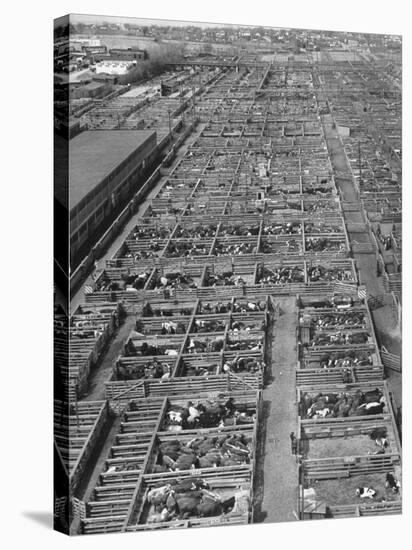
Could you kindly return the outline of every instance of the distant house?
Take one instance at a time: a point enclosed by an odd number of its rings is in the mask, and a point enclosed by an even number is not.
[[[100,82],[104,82],[112,84],[117,84],[118,82],[118,75],[112,74],[102,73],[98,73],[100,74],[94,74],[92,78],[93,81]]]
[[[106,82],[93,81],[78,87],[74,89],[71,93],[72,98],[97,98],[102,97],[108,93],[111,90]]]
[[[114,48],[109,50],[109,54],[111,59],[116,60],[125,60],[123,61],[131,60],[129,61],[136,60],[143,60],[147,58],[147,52],[144,50],[136,48]]]
[[[104,45],[95,45],[97,46],[89,45],[83,45],[82,47],[82,51],[88,56],[93,56],[99,54],[106,54],[107,52],[107,47]]]
[[[100,62],[96,64],[96,74],[100,74],[103,73],[111,75],[123,75],[127,74],[134,64],[130,61],[124,61],[109,59],[110,60]]]

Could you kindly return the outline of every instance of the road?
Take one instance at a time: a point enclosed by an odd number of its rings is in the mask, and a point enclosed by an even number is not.
[[[297,316],[296,298],[292,295],[275,301],[280,305],[281,315],[274,324],[272,338],[272,357],[268,366],[270,370],[270,381],[262,392],[263,402],[261,445],[262,456],[257,468],[258,503],[255,518],[256,522],[278,522],[293,521],[297,519],[298,465],[294,456],[291,452],[290,432],[297,432],[296,384],[297,346],[296,336]]]

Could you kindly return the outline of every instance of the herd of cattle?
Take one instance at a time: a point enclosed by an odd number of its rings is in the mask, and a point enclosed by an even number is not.
[[[301,372],[310,372],[298,389],[298,401],[300,448],[302,458],[301,483],[303,488],[302,509],[307,510],[314,506],[325,505],[327,517],[353,516],[371,513],[378,502],[382,513],[393,513],[399,500],[400,482],[400,465],[399,444],[390,397],[382,377],[382,370],[373,370],[380,360],[369,309],[359,297],[333,299],[317,298],[303,298],[300,304],[299,316],[298,343]],[[340,495],[333,495],[334,480],[339,480]],[[356,383],[361,371],[364,378],[363,383]],[[341,373],[341,379],[335,377],[335,373]],[[367,440],[373,442],[372,446],[366,444]],[[358,505],[363,502],[361,511]],[[353,483],[359,484],[353,489]]]
[[[200,400],[196,403],[188,402],[185,406],[175,405],[167,412],[167,417],[164,423],[164,428],[168,431],[179,432],[186,429],[207,428],[221,428],[229,426],[245,425],[254,423],[256,417],[254,412],[250,412],[246,406],[235,403],[233,398],[229,398],[226,403],[222,404],[211,403],[206,400]]]
[[[221,466],[233,466],[250,463],[252,438],[242,433],[236,434],[220,434],[216,436],[199,436],[192,439],[186,443],[178,440],[169,440],[164,442],[159,445],[159,453],[156,465],[154,469],[155,473],[170,471],[188,470],[194,468],[215,468]],[[195,427],[195,422],[188,423],[188,418],[186,421],[191,428]],[[189,413],[196,415],[196,412],[190,410],[193,406],[189,405]],[[198,426],[202,426],[202,421],[200,416]]]
[[[308,392],[302,393],[300,404],[300,413],[303,418],[316,418],[339,417],[360,416],[381,414],[386,407],[384,394],[378,389],[375,390],[364,392],[357,390],[352,394],[347,392],[337,393],[321,393],[312,397]]]
[[[106,386],[106,395],[119,417],[111,449],[81,523],[85,533],[152,526],[161,527],[201,518],[253,521],[256,434],[259,422],[259,392],[266,367],[266,336],[273,323],[268,323],[269,295],[302,293],[312,297],[317,288],[326,289],[318,308],[313,300],[308,324],[298,322],[299,367],[323,379],[319,387],[314,381],[299,389],[299,421],[327,427],[327,438],[340,437],[348,422],[365,422],[391,415],[391,406],[380,384],[359,388],[355,382],[359,366],[366,370],[376,364],[376,343],[366,307],[356,298],[357,278],[353,260],[348,258],[348,241],[311,82],[281,91],[268,85],[280,76],[271,67],[250,66],[221,73],[216,89],[207,90],[196,105],[206,118],[198,138],[164,175],[161,188],[107,266],[92,282],[92,290],[85,295],[86,304],[102,301],[125,302],[127,311],[136,315],[133,329],[124,342]],[[74,338],[90,341],[99,337],[100,325],[73,326]],[[277,84],[283,87],[290,79],[304,82],[308,75],[304,69],[289,67]],[[373,440],[382,451],[377,459],[387,458],[385,439],[394,447],[391,432],[373,432]],[[367,479],[360,478],[356,498],[370,499],[373,489]],[[322,479],[335,474],[343,480],[349,467],[346,463],[317,474]],[[399,488],[398,476],[383,462],[388,486]],[[332,385],[327,378],[330,371],[342,371],[342,384]],[[346,288],[347,296],[332,295],[340,287]],[[290,125],[283,121],[287,109]]]
[[[180,519],[186,519],[192,517],[210,517],[229,514],[231,512],[235,515],[239,510],[242,514],[250,505],[248,491],[242,490],[235,492],[230,496],[223,499],[219,493],[211,491],[208,484],[202,479],[194,478],[189,480],[185,480],[172,484],[168,484],[152,489],[148,494],[148,502],[151,506],[147,521],[149,523],[161,523],[173,520],[176,517]]]

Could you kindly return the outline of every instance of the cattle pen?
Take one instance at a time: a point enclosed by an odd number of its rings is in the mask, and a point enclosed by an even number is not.
[[[71,474],[70,521],[73,534],[88,534],[245,524],[262,522],[394,514],[401,513],[401,493],[386,486],[387,473],[402,480],[402,452],[388,372],[382,362],[380,338],[370,303],[369,275],[361,264],[366,254],[381,259],[383,274],[378,281],[399,298],[400,241],[396,204],[379,202],[387,190],[379,188],[378,197],[369,203],[350,153],[353,140],[349,136],[338,142],[349,164],[346,174],[352,190],[359,191],[351,204],[341,191],[342,174],[330,150],[331,135],[337,140],[336,116],[348,117],[346,105],[336,92],[335,70],[358,82],[358,71],[371,76],[365,61],[328,63],[234,60],[206,69],[193,55],[172,68],[192,79],[200,73],[203,83],[174,106],[173,125],[180,121],[187,134],[157,170],[149,198],[130,205],[131,216],[127,222],[114,221],[112,242],[97,245],[95,270],[72,297],[72,311],[67,321],[61,313],[55,315],[56,368],[63,381],[55,407],[56,443]],[[362,226],[368,234],[387,235],[369,251],[353,240],[355,226],[347,221],[352,208],[362,208]],[[111,116],[134,100],[121,95],[99,106],[102,123],[109,124]],[[140,106],[119,120],[119,128],[134,127]],[[159,124],[167,134],[165,98],[159,98]],[[361,499],[358,488],[374,488],[374,497]],[[69,367],[63,340],[70,334]],[[70,446],[62,434],[68,425],[72,439]],[[292,431],[297,439],[295,453],[288,437]],[[372,83],[362,80],[366,96]],[[372,212],[379,213],[379,222],[371,221]]]

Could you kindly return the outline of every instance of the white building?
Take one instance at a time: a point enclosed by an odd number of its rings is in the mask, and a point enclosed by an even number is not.
[[[96,74],[103,73],[113,75],[124,75],[137,63],[128,61],[116,61],[104,61],[96,64]]]
[[[94,47],[101,46],[101,40],[98,38],[70,38],[70,44],[76,47],[76,46],[80,49],[84,46],[90,47]]]

